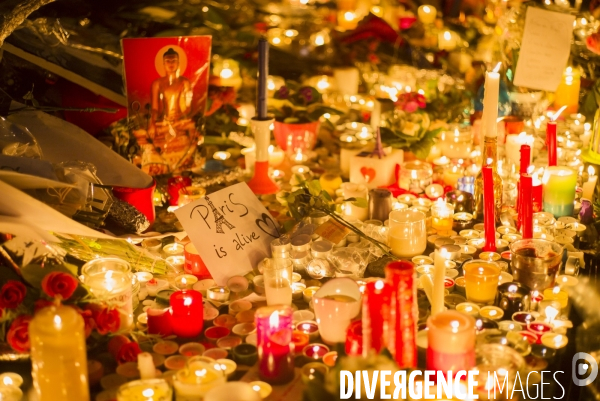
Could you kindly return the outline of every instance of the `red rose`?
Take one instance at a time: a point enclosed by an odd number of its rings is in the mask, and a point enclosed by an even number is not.
[[[92,331],[96,326],[92,311],[90,310],[82,310],[78,309],[78,311],[82,317],[84,321],[84,330],[86,339],[89,337]]]
[[[128,342],[130,343],[123,344],[120,349],[118,353],[116,358],[118,363],[121,364],[128,362],[137,362],[137,356],[142,352],[137,342]]]
[[[0,290],[0,307],[12,309],[17,308],[22,302],[25,296],[26,292],[26,288],[24,284],[19,281],[13,280],[8,280]]]
[[[104,335],[111,333],[117,332],[120,326],[120,318],[119,311],[115,308],[103,307],[99,305],[93,305],[85,309],[91,310],[92,315],[95,322],[95,327],[99,334]]]
[[[64,301],[68,299],[72,296],[78,285],[77,279],[69,274],[61,272],[51,272],[44,277],[41,284],[43,290],[49,297],[53,298],[60,295]]]
[[[9,345],[17,352],[27,352],[30,347],[28,328],[32,316],[22,315],[14,319],[7,333],[6,340]]]
[[[46,307],[54,305],[54,302],[49,300],[43,299],[39,299],[35,301],[34,306],[34,312],[36,312]]]

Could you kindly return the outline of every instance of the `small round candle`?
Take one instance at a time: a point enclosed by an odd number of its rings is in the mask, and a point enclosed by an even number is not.
[[[207,290],[207,295],[209,299],[214,301],[221,302],[225,302],[229,300],[230,295],[230,291],[227,287],[219,286],[215,286],[210,288]]]
[[[291,284],[292,290],[292,298],[295,300],[299,300],[303,299],[303,293],[306,288],[306,285],[302,283],[296,282],[295,282]]]
[[[173,341],[160,341],[153,346],[153,351],[158,354],[163,355],[171,355],[177,352],[179,348],[179,344]]]
[[[235,293],[239,293],[243,292],[247,290],[249,286],[249,282],[247,278],[243,276],[233,276],[229,278],[227,282],[227,286],[231,292]]]
[[[557,287],[545,289],[543,292],[544,300],[553,301],[558,301],[562,309],[566,309],[568,305],[568,293],[557,286]]]
[[[204,335],[209,342],[215,343],[219,339],[230,335],[231,332],[229,328],[217,326],[213,326],[206,329]]]
[[[203,355],[203,356],[212,358],[215,360],[219,359],[226,358],[228,354],[228,350],[221,348],[212,348],[207,350],[206,350]]]
[[[219,365],[221,371],[225,373],[226,376],[230,376],[235,372],[237,368],[237,364],[233,361],[229,359],[221,358],[223,359],[217,359],[215,363]]]
[[[241,299],[242,300],[237,300],[230,303],[228,307],[228,314],[234,316],[243,311],[249,310],[252,309],[252,303],[249,301]]]
[[[194,276],[189,274],[185,274],[177,277],[176,276],[175,282],[175,286],[180,289],[189,289],[193,288],[193,285],[199,280]]]
[[[474,317],[480,316],[479,315],[480,307],[474,303],[466,302],[462,302],[464,303],[461,303],[456,306],[456,310],[459,312],[465,313]]]
[[[303,298],[306,303],[310,303],[311,300],[314,295],[319,289],[319,287],[307,287],[303,292]]]
[[[498,307],[494,306],[486,306],[481,308],[479,313],[481,317],[487,318],[495,321],[499,321],[504,315],[504,314],[503,310]]]
[[[220,338],[216,341],[216,345],[218,349],[219,348],[227,350],[231,349],[238,345],[242,344],[242,340],[240,337],[232,336],[228,336]]]
[[[330,351],[324,355],[322,359],[324,364],[329,367],[334,367],[336,363],[338,356],[338,352],[336,351]]]
[[[246,337],[247,335],[256,331],[256,327],[254,323],[241,323],[236,325],[232,328],[232,332],[237,335],[241,337]]]
[[[523,329],[522,325],[513,321],[505,320],[504,321],[500,321],[498,324],[500,330],[508,332],[511,331],[516,331],[514,332],[522,331]]]
[[[184,356],[189,357],[198,356],[203,354],[206,349],[202,344],[195,342],[190,342],[185,344],[184,344],[179,347],[179,353]]]
[[[171,244],[165,245],[162,249],[164,254],[168,256],[176,256],[183,255],[184,251],[184,247],[182,244],[178,243],[173,243]]]
[[[309,342],[309,338],[308,334],[305,333],[300,331],[294,331],[292,334],[292,339],[291,339],[296,354],[300,354],[306,346],[307,346]]]
[[[214,324],[215,326],[228,328],[230,330],[237,324],[237,320],[234,316],[227,314],[223,314],[214,319]]]
[[[310,341],[314,341],[313,342],[317,340],[319,336],[319,331],[317,323],[314,321],[303,321],[296,324],[296,330],[297,330],[306,334],[309,336]]]
[[[256,391],[263,400],[267,398],[272,392],[272,386],[265,382],[261,381],[256,381],[248,383],[252,386],[252,387],[254,391]]]
[[[541,336],[541,343],[546,346],[553,349],[560,349],[565,347],[568,343],[568,337],[565,335],[554,333],[546,333]]]
[[[324,379],[328,372],[328,368],[325,364],[318,362],[310,362],[303,366],[301,373],[303,384],[307,385],[313,380],[314,380],[317,374],[321,375]]]
[[[198,281],[194,284],[192,288],[197,291],[200,292],[205,298],[207,295],[207,290],[210,288],[215,287],[216,283],[213,279],[206,279]]]
[[[303,354],[306,358],[317,360],[321,360],[325,354],[327,354],[330,350],[326,345],[322,344],[309,344],[303,348]]]
[[[23,383],[23,379],[19,374],[11,372],[7,372],[7,373],[0,374],[0,387],[1,385],[8,386],[13,386],[20,387]]]
[[[256,345],[245,343],[237,346],[232,349],[232,354],[234,359],[237,363],[249,366],[253,366],[256,362],[258,358],[257,349]]]

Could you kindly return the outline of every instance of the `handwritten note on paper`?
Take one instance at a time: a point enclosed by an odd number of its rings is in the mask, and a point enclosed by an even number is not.
[[[218,285],[225,285],[230,276],[246,274],[264,258],[270,256],[270,242],[280,236],[278,224],[248,187],[246,183],[239,183],[209,195],[176,210],[175,213],[214,279]]]
[[[534,89],[555,92],[560,82],[568,60],[573,30],[574,15],[549,11],[531,6],[527,8],[525,27],[514,79],[515,85]]]

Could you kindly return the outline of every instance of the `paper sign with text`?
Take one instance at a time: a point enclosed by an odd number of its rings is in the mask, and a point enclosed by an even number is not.
[[[521,86],[539,90],[555,92],[561,80],[568,61],[573,31],[574,16],[562,13],[549,11],[530,6],[527,10],[524,32],[515,74],[514,82],[515,86]]]
[[[337,244],[345,238],[351,231],[351,230],[340,223],[332,219],[331,219],[321,225],[315,230],[315,234],[316,234],[329,241],[333,243],[333,244]]]
[[[269,213],[250,189],[246,183],[240,183],[221,190],[189,204],[177,209],[175,213],[214,279],[218,285],[225,285],[229,277],[236,275],[243,275],[249,272],[263,259],[270,256],[270,242],[280,236],[278,223]]]

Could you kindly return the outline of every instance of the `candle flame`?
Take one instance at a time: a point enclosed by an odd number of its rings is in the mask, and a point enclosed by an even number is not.
[[[493,72],[498,73],[501,67],[502,63],[503,62],[498,62],[494,69],[493,68]]]
[[[449,31],[445,31],[443,34],[444,39],[447,41],[449,41],[450,40],[452,36],[450,32]]]
[[[486,160],[486,164],[487,166],[491,166],[493,162],[493,159],[491,158],[487,158]]]
[[[62,327],[62,321],[60,316],[59,315],[55,315],[53,320],[56,328],[59,329]]]
[[[190,297],[184,297],[184,306],[190,306],[192,303],[192,298]]]
[[[591,165],[589,165],[587,170],[590,177],[595,176],[593,175],[597,175],[596,174],[594,167]]]
[[[422,10],[424,11],[422,12],[429,14],[431,11],[430,7],[426,5],[424,6],[423,6]]]
[[[385,284],[383,280],[377,280],[375,284],[375,288],[378,290],[382,290],[383,289]]]
[[[560,115],[567,107],[568,106],[564,105],[555,113],[553,115],[551,119],[553,122],[557,120]]]
[[[458,332],[458,329],[460,325],[460,322],[455,320],[454,320],[450,322],[451,329],[454,333]]]
[[[559,294],[560,290],[560,288],[561,287],[557,286],[553,288],[553,293],[555,294]]]
[[[274,311],[271,315],[269,319],[269,327],[273,329],[279,327],[279,313],[276,311]]]
[[[147,398],[153,397],[154,393],[154,390],[149,388],[142,391],[142,395],[145,397],[149,397]]]
[[[255,385],[254,384],[253,389],[254,391],[259,392],[261,388],[259,387],[261,386]]]
[[[187,281],[185,277],[182,277],[181,282],[184,286],[185,285],[187,284]]]
[[[535,168],[535,166],[531,165],[527,168],[527,174],[532,174],[534,172]]]
[[[559,346],[561,344],[563,337],[562,335],[558,335],[554,338],[554,342],[556,346]]]
[[[516,293],[517,289],[517,286],[515,285],[511,285],[510,287],[509,285],[508,291],[512,293]]]

